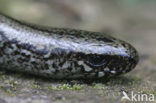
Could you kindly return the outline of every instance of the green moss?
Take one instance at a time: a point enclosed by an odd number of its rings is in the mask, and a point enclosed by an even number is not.
[[[48,89],[53,90],[57,90],[59,89],[52,85],[48,87],[50,88]]]
[[[64,84],[58,87],[60,88],[58,89],[63,90],[69,90],[70,89],[70,85],[68,84]]]
[[[71,90],[82,90],[84,86],[79,84],[74,84],[71,88]]]
[[[1,77],[3,80],[7,78],[5,77],[7,76],[3,75]]]
[[[32,83],[33,88],[38,89],[40,88],[40,86],[34,83]]]
[[[63,96],[62,101],[65,102],[66,100],[65,96],[64,98]]]
[[[98,89],[106,89],[107,87],[103,84],[99,83],[97,84],[93,84],[93,88]]]
[[[10,80],[9,79],[9,84],[14,86],[19,84],[18,81]]]
[[[57,99],[57,102],[60,102],[61,100],[62,99]]]
[[[72,86],[69,84],[65,84],[61,85],[57,87],[56,87],[52,85],[48,87],[50,90],[73,90],[71,91],[78,90],[82,90],[84,86],[79,84],[75,84]]]
[[[9,88],[6,92],[10,94],[12,93],[12,92]]]

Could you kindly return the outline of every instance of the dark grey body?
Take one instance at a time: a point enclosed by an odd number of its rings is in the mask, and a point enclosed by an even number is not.
[[[98,78],[122,74],[128,72],[134,68],[138,62],[138,55],[136,50],[129,44],[125,42],[112,37],[102,33],[71,29],[57,28],[48,28],[36,26],[31,25],[23,23],[0,14],[0,68],[4,68],[8,70],[29,73],[36,75],[48,77],[55,79],[91,78]]]

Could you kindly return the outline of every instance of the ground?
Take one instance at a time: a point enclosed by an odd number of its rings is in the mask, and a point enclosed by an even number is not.
[[[153,94],[155,97],[155,101],[150,103],[156,103],[156,47],[155,49],[156,39],[156,19],[155,8],[156,3],[150,2],[145,2],[137,3],[133,4],[133,2],[129,3],[125,2],[121,4],[112,0],[114,2],[103,2],[102,0],[92,1],[94,0],[89,0],[78,2],[75,0],[66,0],[67,2],[63,3],[59,3],[54,0],[50,2],[43,3],[42,1],[38,2],[31,0],[25,1],[15,0],[13,4],[10,0],[2,0],[0,3],[0,9],[9,15],[22,20],[34,23],[38,23],[44,25],[54,26],[61,27],[69,27],[102,32],[106,32],[113,36],[124,40],[130,43],[138,50],[140,57],[139,63],[136,68],[132,71],[122,76],[108,79],[92,80],[52,80],[47,78],[37,77],[30,75],[0,71],[0,103],[65,103],[121,103],[129,103],[129,101],[122,101],[121,98],[123,96],[122,91],[124,91],[130,96],[132,91],[137,94]],[[77,5],[72,6],[76,2]],[[26,6],[28,10],[25,11]],[[55,2],[58,6],[54,5]],[[5,8],[1,7],[5,6]]]

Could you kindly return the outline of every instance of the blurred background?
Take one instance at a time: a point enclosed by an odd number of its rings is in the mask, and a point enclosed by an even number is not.
[[[48,26],[57,27],[62,27],[79,29],[92,31],[105,32],[113,36],[124,40],[132,44],[138,51],[140,56],[140,60],[139,64],[134,71],[132,71],[129,75],[138,77],[142,81],[146,84],[150,83],[150,86],[139,83],[138,86],[140,88],[146,88],[146,90],[153,90],[156,96],[156,0],[0,0],[0,11],[14,18],[31,23]],[[138,87],[134,87],[136,91]],[[126,88],[132,88],[131,86]]]

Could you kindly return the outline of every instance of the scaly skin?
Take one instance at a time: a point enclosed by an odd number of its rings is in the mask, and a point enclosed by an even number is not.
[[[53,28],[37,26],[24,23],[13,19],[4,15],[0,14],[0,67],[8,70],[21,72],[28,73],[36,75],[43,76],[55,79],[64,79],[87,78],[98,78],[118,75],[126,73],[130,71],[135,67],[138,62],[138,54],[134,47],[127,43],[123,41],[110,36],[103,33],[71,29],[61,28]]]

